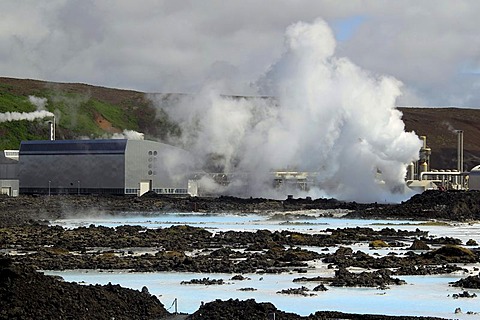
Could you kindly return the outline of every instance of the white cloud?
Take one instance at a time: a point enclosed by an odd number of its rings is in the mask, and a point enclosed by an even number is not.
[[[347,57],[360,66],[375,73],[392,75],[403,82],[405,95],[398,101],[403,104],[461,105],[480,106],[478,89],[479,75],[464,74],[466,66],[479,67],[480,38],[476,35],[480,25],[477,15],[480,10],[480,2],[473,0],[379,1],[375,0],[357,1],[298,0],[232,1],[209,0],[205,1],[177,1],[77,0],[20,1],[8,0],[0,2],[0,68],[2,76],[38,78],[53,81],[82,82],[106,86],[128,88],[151,92],[197,92],[209,80],[216,80],[227,93],[246,94],[253,92],[251,86],[282,54],[284,30],[297,21],[311,22],[320,17],[334,25],[339,22],[347,25],[350,18],[362,16],[361,21],[337,47],[338,55]]]

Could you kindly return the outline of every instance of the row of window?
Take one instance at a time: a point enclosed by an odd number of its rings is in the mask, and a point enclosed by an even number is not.
[[[20,188],[20,193],[23,194],[127,194],[136,195],[140,192],[138,188],[128,188],[124,189],[116,188]],[[156,188],[152,190],[158,194],[187,194],[189,191],[185,188]]]
[[[124,189],[120,188],[50,188],[20,188],[20,193],[23,194],[124,194]]]
[[[158,194],[187,194],[188,190],[185,188],[155,188],[151,191],[153,191]],[[138,194],[139,190],[138,188],[126,188],[125,190],[125,194]]]
[[[183,188],[159,188],[157,189],[153,189],[154,192],[160,194],[187,194],[188,190]]]

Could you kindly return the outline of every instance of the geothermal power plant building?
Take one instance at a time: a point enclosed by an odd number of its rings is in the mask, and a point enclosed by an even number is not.
[[[111,139],[107,140],[61,140],[27,141],[20,142],[18,173],[21,194],[124,194],[141,195],[148,191],[154,191],[161,194],[186,194],[188,181],[185,174],[174,175],[176,167],[185,172],[186,168],[180,165],[189,157],[185,151],[175,147],[152,141],[140,140]]]

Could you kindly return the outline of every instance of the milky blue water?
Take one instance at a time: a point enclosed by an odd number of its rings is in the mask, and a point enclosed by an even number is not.
[[[89,284],[103,284],[112,283],[139,290],[146,285],[151,293],[156,295],[168,309],[176,298],[178,302],[178,311],[190,313],[196,311],[201,303],[219,299],[225,300],[231,298],[246,299],[253,298],[258,302],[272,302],[278,309],[303,315],[307,315],[321,310],[331,310],[354,313],[366,313],[396,315],[434,316],[452,319],[480,319],[480,315],[454,314],[454,310],[459,307],[464,311],[480,312],[480,290],[467,290],[471,293],[476,293],[478,297],[453,299],[452,294],[463,292],[461,288],[452,287],[448,284],[466,276],[461,274],[434,276],[400,276],[408,284],[400,286],[392,286],[387,291],[369,288],[339,288],[331,287],[325,292],[308,292],[316,295],[307,297],[292,295],[277,294],[277,291],[305,286],[312,290],[318,283],[293,283],[292,279],[304,276],[312,277],[317,275],[331,276],[333,271],[320,263],[305,274],[289,274],[273,275],[245,274],[251,280],[239,281],[231,281],[232,274],[209,274],[168,272],[142,273],[73,270],[59,272],[49,271],[45,273],[63,276],[66,281],[83,282]],[[181,224],[202,227],[214,232],[229,230],[242,231],[246,230],[253,231],[261,229],[276,230],[293,230],[311,233],[322,232],[327,228],[338,228],[359,226],[380,229],[387,227],[405,230],[414,230],[418,228],[428,231],[430,235],[456,237],[465,242],[469,239],[473,239],[480,243],[480,224],[458,224],[447,226],[419,226],[418,222],[395,220],[359,220],[319,217],[318,212],[308,211],[312,218],[290,221],[271,220],[271,215],[249,214],[236,215],[232,214],[142,214],[122,217],[114,216],[89,216],[81,218],[58,220],[52,223],[69,228],[93,224],[113,227],[126,224],[143,226],[149,228],[161,228]],[[181,282],[206,277],[227,281],[225,285],[180,285]],[[386,254],[391,250],[400,250],[394,248],[368,252]],[[366,251],[372,250],[363,244],[358,244],[354,250],[360,249]],[[256,291],[238,291],[239,288],[256,288]],[[470,265],[466,268],[472,269],[474,265]]]

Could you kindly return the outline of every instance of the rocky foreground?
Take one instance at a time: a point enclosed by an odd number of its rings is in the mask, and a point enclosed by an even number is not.
[[[387,319],[396,320],[417,319],[432,320],[441,318],[427,317],[402,317],[361,314],[349,314],[338,312],[320,311],[306,317],[278,310],[272,303],[258,303],[253,300],[240,301],[231,299],[227,301],[217,300],[203,305],[193,315],[178,315],[169,313],[155,296],[151,295],[146,288],[141,292],[109,284],[104,286],[96,285],[85,286],[74,283],[67,283],[51,276],[46,276],[29,268],[11,264],[10,260],[3,258],[0,261],[0,319],[126,319],[189,319],[216,320],[220,319],[237,320],[249,319],[254,320],[274,319],[293,320],[360,319],[371,320],[378,320]]]
[[[168,314],[161,302],[154,296],[146,292],[123,288],[118,285],[99,286],[99,285],[82,286],[78,284],[64,282],[51,276],[46,276],[30,268],[16,264],[12,264],[11,260],[3,258],[0,262],[0,319],[130,319],[158,319],[165,318]]]
[[[316,291],[328,290],[327,286],[387,288],[405,283],[396,276],[408,275],[443,274],[462,271],[467,277],[452,285],[464,289],[479,289],[478,269],[468,270],[463,266],[480,263],[480,249],[474,239],[464,243],[459,239],[429,236],[424,230],[404,231],[386,227],[378,231],[368,228],[325,229],[321,234],[305,234],[291,231],[221,232],[212,233],[201,228],[184,226],[156,229],[148,229],[137,226],[124,226],[113,228],[91,226],[69,229],[49,225],[47,220],[86,215],[95,212],[116,215],[135,212],[275,212],[293,216],[296,211],[318,209],[322,210],[342,209],[348,217],[417,219],[421,220],[468,221],[480,220],[480,192],[446,192],[434,191],[415,196],[401,204],[361,204],[330,199],[288,199],[284,200],[221,198],[174,198],[148,194],[142,197],[95,196],[46,196],[10,198],[0,197],[0,319],[85,319],[94,317],[100,319],[181,319],[270,319],[275,312],[276,319],[406,319],[412,317],[390,317],[371,315],[351,315],[334,312],[320,311],[307,317],[302,317],[277,310],[272,304],[233,300],[207,303],[191,316],[169,314],[157,298],[149,294],[147,288],[141,292],[113,285],[101,286],[86,286],[63,282],[58,279],[40,274],[34,270],[93,269],[126,269],[134,271],[161,271],[216,272],[236,274],[237,281],[245,273],[272,273],[295,272],[300,275],[295,281],[300,287],[287,288],[278,294],[314,295]],[[395,253],[383,257],[352,250],[349,246],[355,243],[366,243],[372,248],[396,247]],[[326,263],[334,272],[331,277],[318,278],[305,276],[310,265],[316,261]],[[322,253],[301,249],[302,246],[320,247]],[[357,273],[348,272],[350,267],[374,270]],[[311,291],[301,284],[313,282],[317,286]],[[149,253],[136,253],[132,248],[142,248]],[[193,284],[213,279],[192,279]],[[471,297],[467,290],[457,297]],[[220,279],[214,284],[221,284],[224,280]]]

